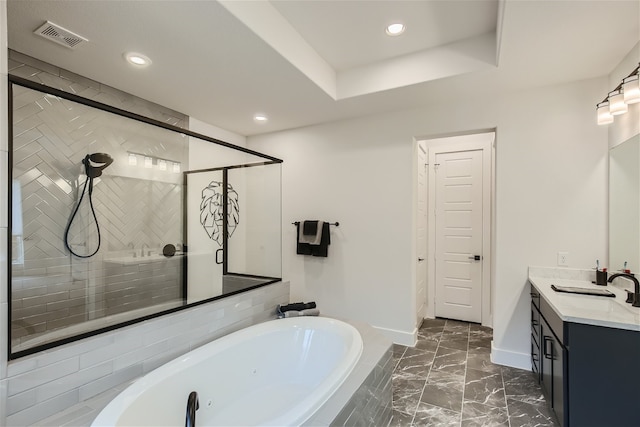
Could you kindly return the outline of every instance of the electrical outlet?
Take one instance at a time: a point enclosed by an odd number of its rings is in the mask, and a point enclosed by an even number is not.
[[[569,253],[567,252],[558,252],[557,259],[557,265],[560,266],[568,266],[569,264],[568,259]]]

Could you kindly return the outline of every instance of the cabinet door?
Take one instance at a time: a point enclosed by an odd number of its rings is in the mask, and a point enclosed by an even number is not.
[[[541,354],[542,352],[540,371],[540,381],[543,391],[551,407],[552,406],[553,398],[553,360],[552,355],[554,338],[550,328],[547,325],[543,320],[541,323]]]
[[[541,360],[540,339],[540,314],[536,307],[532,301],[531,308],[531,355],[532,371],[536,376],[539,383],[540,379],[540,372],[541,374],[540,365]]]
[[[541,373],[541,384],[546,397],[556,416],[561,426],[564,426],[564,381],[563,383],[564,350],[553,334],[545,320],[541,321],[541,335],[542,339],[541,350],[542,354]]]
[[[561,426],[564,426],[564,374],[563,370],[564,362],[564,351],[565,351],[558,341],[554,339],[552,342],[552,370],[553,382],[552,387],[553,391],[552,396],[552,406]]]

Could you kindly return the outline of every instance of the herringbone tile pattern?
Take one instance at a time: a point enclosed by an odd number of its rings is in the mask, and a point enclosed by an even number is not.
[[[106,265],[103,260],[117,252],[129,253],[131,244],[139,251],[143,244],[156,251],[167,243],[179,243],[182,239],[182,185],[180,175],[128,166],[128,151],[187,163],[187,139],[180,135],[37,91],[13,85],[13,161],[12,178],[14,182],[13,223],[22,226],[14,232],[22,242],[23,264],[12,264],[12,338],[17,339],[115,312],[161,302],[179,296],[181,269],[177,266],[122,266]],[[9,69],[12,74],[181,127],[186,126],[188,118],[180,114],[17,53],[11,51]],[[85,155],[94,152],[109,153],[115,160],[102,177],[95,179],[92,198],[102,237],[100,252],[89,260],[71,257],[64,246],[64,232],[85,182],[84,168],[81,162]],[[97,246],[97,232],[86,194],[69,232],[71,247],[80,254],[93,252]],[[13,245],[12,259],[19,259],[19,245]],[[135,290],[132,297],[123,295],[126,288]]]

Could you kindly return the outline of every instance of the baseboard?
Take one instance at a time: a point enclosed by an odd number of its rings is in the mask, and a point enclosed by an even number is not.
[[[527,353],[521,353],[500,349],[495,346],[494,341],[491,342],[491,362],[496,364],[503,365],[526,370],[531,370],[531,355]]]
[[[373,327],[379,331],[396,344],[412,347],[416,346],[417,340],[417,336],[418,330],[416,327],[412,332],[408,332],[374,326]]]

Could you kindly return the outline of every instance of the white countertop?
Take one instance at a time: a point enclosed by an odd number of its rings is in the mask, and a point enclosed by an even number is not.
[[[553,309],[564,321],[623,329],[640,331],[640,308],[631,306],[631,304],[625,303],[626,293],[623,288],[609,284],[605,287],[596,285],[591,282],[587,269],[583,271],[563,269],[545,269],[537,267],[529,267],[529,280],[540,292]],[[615,298],[609,297],[562,293],[551,290],[552,283],[558,286],[564,286],[597,289],[606,289],[615,294]],[[568,270],[564,275],[562,270]],[[592,270],[591,275],[595,276]]]

